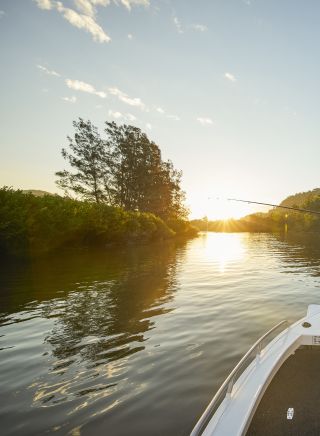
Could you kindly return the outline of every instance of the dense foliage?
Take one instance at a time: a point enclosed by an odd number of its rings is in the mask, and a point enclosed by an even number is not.
[[[162,161],[160,148],[146,136],[139,128],[128,125],[118,125],[114,122],[106,122],[105,139],[101,138],[97,128],[89,121],[80,120],[74,122],[75,133],[73,138],[68,137],[70,150],[62,149],[62,155],[71,167],[72,171],[65,170],[57,172],[58,179],[57,183],[67,194],[74,193],[78,198],[119,207],[129,211],[136,211],[153,213],[163,219],[186,218],[187,211],[183,204],[185,195],[180,186],[181,180],[181,173],[174,168],[171,161]]]
[[[201,230],[232,232],[276,232],[289,231],[320,232],[320,215],[309,213],[305,213],[279,208],[273,208],[267,213],[258,213],[252,214],[238,220],[216,221],[209,221],[205,218],[198,220],[193,220],[192,224]],[[320,212],[320,189],[313,189],[315,190],[293,195],[282,201],[281,206],[295,207]]]
[[[41,197],[4,187],[0,191],[0,253],[15,255],[39,254],[63,247],[75,247],[93,245],[104,245],[117,242],[146,241],[166,239],[175,236],[193,236],[197,232],[184,220],[173,219],[167,224],[160,218],[150,213],[126,211],[118,207],[110,206],[103,203],[96,203],[85,201],[79,201],[54,195],[45,195]]]

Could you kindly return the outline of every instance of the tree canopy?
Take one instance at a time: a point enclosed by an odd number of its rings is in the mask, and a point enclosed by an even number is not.
[[[63,170],[56,173],[58,177],[57,184],[69,195],[71,191],[78,197],[91,201],[117,206],[129,211],[151,212],[164,219],[183,218],[187,217],[187,210],[184,205],[185,195],[181,188],[181,181],[182,173],[175,169],[171,161],[162,161],[160,147],[148,138],[139,128],[126,124],[118,125],[114,122],[105,122],[105,139],[101,138],[97,128],[89,121],[80,120],[72,122],[75,129],[74,138],[68,137],[69,145],[69,151],[63,148],[62,155],[74,171]]]

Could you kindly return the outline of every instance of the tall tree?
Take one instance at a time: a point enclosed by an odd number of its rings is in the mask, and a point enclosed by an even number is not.
[[[110,154],[111,170],[115,196],[114,197],[116,203],[120,206],[128,210],[152,211],[151,209],[150,196],[156,188],[155,180],[155,175],[160,171],[161,163],[161,155],[159,147],[148,139],[146,135],[138,128],[133,126],[125,125],[118,126],[115,122],[106,122],[107,143]]]
[[[104,141],[101,139],[97,129],[89,120],[85,122],[81,117],[79,120],[72,123],[75,129],[74,139],[68,136],[70,152],[63,148],[62,155],[64,158],[75,171],[71,172],[66,170],[55,172],[59,178],[56,183],[67,193],[72,191],[84,199],[94,201],[98,203],[106,200],[110,193],[106,187],[109,184],[105,181],[109,178],[108,165],[108,153]]]

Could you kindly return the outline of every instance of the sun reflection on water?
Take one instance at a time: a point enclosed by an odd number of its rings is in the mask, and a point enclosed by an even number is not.
[[[224,273],[228,266],[234,262],[242,260],[245,256],[246,251],[244,245],[243,238],[235,238],[232,233],[206,233],[206,240],[204,254],[206,261],[217,265],[218,269],[221,273]]]

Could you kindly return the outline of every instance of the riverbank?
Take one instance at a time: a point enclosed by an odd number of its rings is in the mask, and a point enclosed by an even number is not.
[[[115,244],[140,243],[176,238],[189,238],[197,235],[197,231],[188,221],[173,219],[166,222],[151,213],[132,212],[116,207],[84,201],[79,201],[55,195],[46,195],[39,197],[4,187],[0,191],[0,251],[2,255],[15,256],[41,255],[62,248],[69,247],[74,248],[88,246],[103,246]]]

